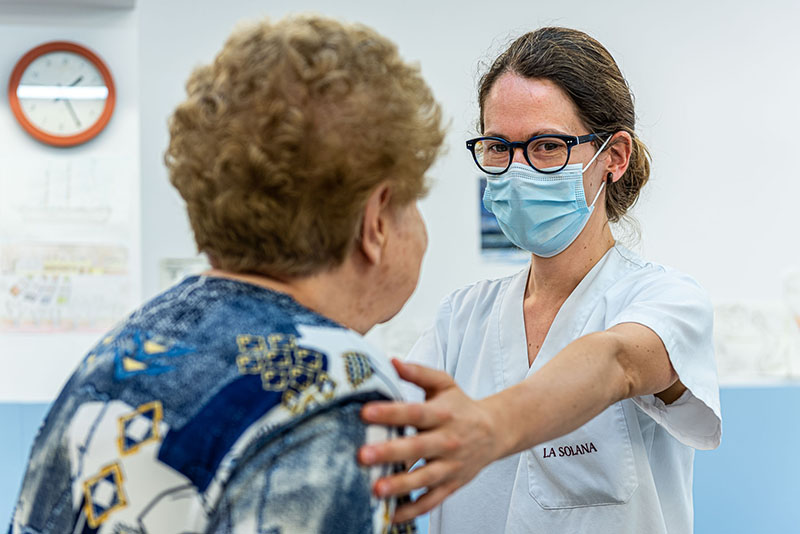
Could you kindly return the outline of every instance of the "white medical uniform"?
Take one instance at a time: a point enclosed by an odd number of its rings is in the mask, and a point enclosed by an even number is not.
[[[540,533],[687,534],[693,531],[692,482],[694,449],[714,449],[721,441],[721,422],[717,374],[712,342],[712,308],[706,292],[688,276],[642,259],[620,245],[611,248],[579,284],[560,309],[530,369],[523,315],[523,300],[529,268],[502,279],[481,281],[454,292],[443,300],[432,328],[421,336],[407,360],[447,371],[467,394],[478,400],[517,384],[541,368],[569,343],[584,335],[627,322],[646,325],[662,339],[672,363],[687,391],[670,406],[650,394],[616,403],[574,432],[491,464],[430,514],[431,533]],[[406,395],[413,400],[422,400],[423,393],[410,385]]]

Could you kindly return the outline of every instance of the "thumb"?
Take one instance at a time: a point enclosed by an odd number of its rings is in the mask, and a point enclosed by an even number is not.
[[[425,390],[427,397],[433,396],[438,392],[448,388],[454,385],[454,381],[446,372],[415,364],[405,363],[395,358],[391,361],[399,375],[402,379],[412,383]]]

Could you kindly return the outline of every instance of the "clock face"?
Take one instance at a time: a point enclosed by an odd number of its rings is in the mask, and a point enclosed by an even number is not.
[[[52,135],[61,136],[75,135],[89,129],[100,117],[105,107],[109,91],[98,68],[84,57],[71,52],[60,51],[45,54],[33,61],[23,73],[17,93],[21,108],[28,120],[40,129]]]
[[[19,121],[28,132],[41,141],[58,146],[69,146],[85,142],[97,135],[110,119],[115,100],[113,84],[110,73],[101,60],[90,51],[77,44],[64,42],[54,42],[37,47],[20,60],[12,76],[9,92],[12,108]]]

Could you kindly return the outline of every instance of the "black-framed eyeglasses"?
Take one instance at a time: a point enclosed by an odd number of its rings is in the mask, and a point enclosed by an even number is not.
[[[539,135],[532,137],[524,142],[511,142],[499,137],[479,137],[466,141],[466,147],[472,154],[475,162],[483,172],[494,175],[501,174],[507,171],[513,160],[514,148],[522,149],[526,161],[536,170],[542,173],[549,174],[555,173],[563,169],[568,163],[572,147],[585,143],[599,140],[607,133],[592,133],[581,136],[576,136],[553,134]]]

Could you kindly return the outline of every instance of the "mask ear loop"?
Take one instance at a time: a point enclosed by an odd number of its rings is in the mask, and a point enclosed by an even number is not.
[[[613,134],[606,139],[587,165],[583,168],[582,173],[584,173],[594,162],[599,155],[603,150],[613,136]],[[589,207],[593,208],[602,191],[605,186],[605,181],[603,181],[593,201]],[[613,177],[611,173],[608,174]]]
[[[600,147],[596,153],[591,159],[587,165],[582,169],[582,173],[586,173],[585,172],[594,162],[603,150],[613,136],[613,135],[607,138]]]
[[[605,181],[603,181],[593,201],[589,207],[593,208],[602,191],[605,186]]]

